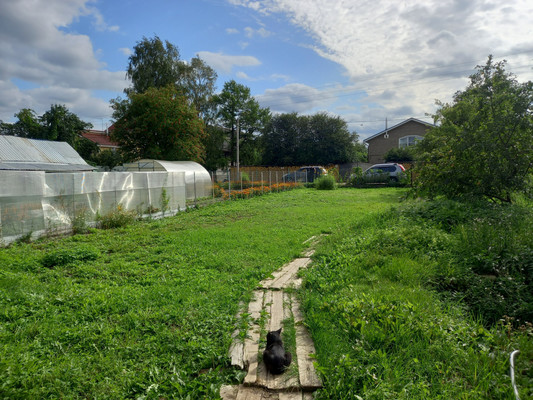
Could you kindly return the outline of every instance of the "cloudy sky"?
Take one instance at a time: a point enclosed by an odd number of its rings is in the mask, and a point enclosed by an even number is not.
[[[390,126],[410,117],[428,120],[426,114],[435,112],[435,99],[449,101],[455,91],[465,89],[468,77],[476,65],[485,63],[488,55],[508,60],[508,67],[521,81],[533,79],[533,1],[527,0],[173,0],[0,0],[0,120],[14,122],[13,114],[24,108],[32,108],[39,116],[53,104],[63,104],[97,129],[110,124],[109,100],[121,95],[129,83],[124,77],[132,47],[143,38],[157,36],[178,46],[182,60],[199,55],[218,72],[218,89],[231,79],[248,86],[260,103],[275,112],[313,113],[323,111],[342,116],[362,139],[385,128],[385,118]]]

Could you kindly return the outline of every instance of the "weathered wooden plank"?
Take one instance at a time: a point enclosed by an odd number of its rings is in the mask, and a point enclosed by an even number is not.
[[[244,342],[244,347],[243,354],[244,362],[248,367],[248,372],[244,381],[245,384],[252,384],[256,382],[257,378],[257,366],[258,360],[257,360],[259,349],[260,328],[257,322],[259,320],[263,306],[263,302],[264,292],[262,291],[254,291],[254,299],[250,302],[248,310],[251,317],[254,321],[248,331],[247,337]]]
[[[244,369],[245,364],[244,355],[244,343],[237,338],[235,338],[230,346],[229,354],[231,361],[231,365],[239,367],[240,369]]]
[[[236,400],[239,389],[239,386],[233,386],[225,385],[220,388],[220,397],[224,400]]]
[[[296,325],[296,326],[296,348],[298,363],[298,367],[300,383],[303,390],[313,390],[322,387],[321,381],[317,374],[313,364],[313,359],[309,355],[315,353],[315,348],[306,328],[301,324]]]
[[[296,278],[296,275],[301,268],[305,268],[311,261],[311,259],[307,257],[303,258],[299,258],[295,259],[285,267],[283,275],[273,281],[270,285],[271,288],[276,289],[282,289],[289,286],[291,282]]]
[[[291,296],[292,312],[294,319],[295,324],[299,323],[303,321],[303,315],[300,309],[300,306],[297,300],[294,296]]]
[[[279,395],[279,400],[302,400],[302,392],[281,392],[277,395]]]
[[[256,383],[258,385],[266,388],[270,390],[299,390],[300,387],[298,379],[298,376],[289,374],[288,371],[282,374],[274,375],[270,374],[266,369],[264,362],[260,362],[258,366],[257,380]]]
[[[254,299],[249,303],[249,306],[248,311],[252,318],[256,319],[260,317],[260,314],[263,308],[263,294],[264,294],[263,290],[257,290],[253,292]]]
[[[244,345],[243,341],[239,337],[240,329],[236,328],[232,334],[232,342],[229,349],[228,353],[231,360],[231,365],[236,366],[243,369],[245,365],[244,360]],[[240,315],[244,308],[244,304],[241,302],[239,305],[239,310],[236,316],[237,321],[241,318]]]
[[[269,331],[277,330],[281,327],[284,317],[283,296],[283,292],[279,291],[272,292],[272,303],[270,312]]]

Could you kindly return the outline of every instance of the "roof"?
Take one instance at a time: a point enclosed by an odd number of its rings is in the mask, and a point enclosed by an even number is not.
[[[364,144],[371,140],[387,132],[397,128],[407,123],[412,122],[416,122],[425,125],[429,127],[433,127],[434,125],[418,119],[414,118],[410,118],[397,124],[382,131],[363,140]]]
[[[0,135],[0,170],[18,170],[35,171],[58,172],[83,171],[93,171],[95,168],[86,163],[76,151],[67,142],[60,142],[30,139],[23,138],[12,136]]]
[[[119,143],[112,141],[109,135],[106,131],[91,130],[87,130],[80,133],[83,137],[95,143],[100,147],[119,148]]]

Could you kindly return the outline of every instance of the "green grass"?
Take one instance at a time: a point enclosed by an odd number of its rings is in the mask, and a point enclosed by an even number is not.
[[[397,203],[404,192],[393,189],[325,192],[303,189],[246,200],[221,203],[163,220],[138,222],[117,229],[91,230],[89,234],[57,239],[46,239],[30,244],[21,243],[0,250],[0,398],[19,399],[64,398],[216,398],[221,384],[233,383],[242,378],[242,373],[230,367],[227,355],[239,302],[248,301],[252,290],[259,282],[303,250],[303,241],[320,233],[342,231],[369,213],[378,213]]]
[[[512,258],[530,242],[531,220],[526,210],[478,208],[466,210],[460,205],[429,203],[437,212],[429,212],[426,204],[414,203],[389,212],[371,216],[355,224],[349,229],[330,235],[317,254],[312,268],[304,272],[304,286],[301,295],[306,318],[316,345],[319,369],[326,385],[316,398],[328,399],[514,399],[509,377],[509,353],[516,348],[521,350],[520,360],[517,364],[517,375],[522,399],[533,396],[533,361],[532,325],[501,316],[502,322],[492,320],[474,306],[481,301],[490,310],[492,302],[502,303],[498,298],[490,299],[482,293],[500,293],[498,281],[528,280],[527,275],[500,275],[493,281],[484,281],[484,290],[447,291],[441,280],[459,280],[463,274],[476,275],[466,260],[476,259],[481,244],[496,246],[506,235],[507,246],[502,265],[509,266],[514,259],[514,266],[527,265],[527,260]],[[477,227],[476,212],[488,219],[489,210],[499,222],[478,239],[472,237],[465,243],[464,232]],[[514,221],[516,214],[521,215],[521,225],[516,222],[514,234],[509,231],[505,215]],[[524,309],[533,302],[530,290],[522,292],[520,298]],[[508,302],[505,309],[509,314],[516,311],[513,302]],[[512,329],[512,323],[523,326],[519,330]],[[456,265],[462,260],[463,268]]]
[[[64,398],[146,399],[217,398],[220,385],[240,382],[244,374],[230,366],[227,352],[235,326],[247,326],[250,317],[235,320],[240,304],[246,304],[258,282],[301,253],[309,236],[328,233],[319,246],[312,267],[303,273],[304,285],[298,294],[317,350],[317,365],[325,385],[317,398],[356,399],[514,399],[508,375],[508,354],[517,347],[521,352],[517,360],[517,376],[522,398],[532,397],[533,380],[533,329],[517,317],[528,313],[527,282],[531,243],[531,218],[527,209],[497,210],[448,203],[410,203],[392,211],[406,192],[399,188],[321,190],[301,189],[243,200],[219,203],[162,220],[136,222],[116,229],[102,230],[90,229],[88,234],[14,245],[0,250],[0,398],[19,399]],[[498,280],[505,280],[504,290],[519,288],[518,294],[502,306],[504,311],[518,302],[522,305],[511,318],[485,317],[478,312],[491,300],[479,285],[469,292],[463,282],[479,282],[487,272],[499,274],[490,288],[498,293]],[[293,332],[284,329],[284,339],[291,350]],[[489,316],[501,315],[501,309],[491,309]]]

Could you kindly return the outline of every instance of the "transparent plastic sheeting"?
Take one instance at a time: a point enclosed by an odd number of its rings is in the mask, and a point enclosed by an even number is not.
[[[71,229],[75,218],[82,216],[87,223],[94,222],[98,214],[104,215],[116,209],[119,205],[124,210],[134,210],[140,215],[151,215],[165,209],[166,212],[173,213],[186,208],[186,195],[188,191],[184,172],[117,172],[55,173],[12,171],[0,171],[0,238],[5,242],[9,243],[21,235],[46,231],[57,232]]]

